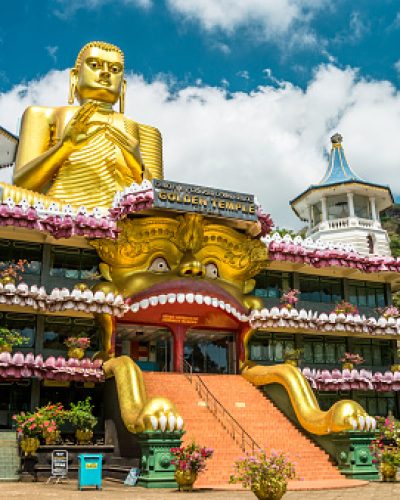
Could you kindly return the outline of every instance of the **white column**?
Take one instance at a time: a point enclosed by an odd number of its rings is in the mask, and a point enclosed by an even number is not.
[[[355,217],[354,204],[353,194],[354,193],[350,192],[348,193],[347,194],[348,203],[349,213],[349,217]]]
[[[369,200],[370,201],[371,215],[373,220],[376,221],[378,220],[376,208],[376,202],[375,197],[370,197]]]
[[[326,197],[322,197],[321,199],[322,213],[322,222],[326,222],[328,217],[327,216],[327,208]]]
[[[312,205],[307,205],[308,212],[309,224],[309,225],[310,230],[313,226],[313,220]]]

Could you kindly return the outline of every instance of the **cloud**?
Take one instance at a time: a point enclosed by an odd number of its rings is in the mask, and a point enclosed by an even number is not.
[[[238,92],[230,93],[224,87],[192,86],[178,89],[162,79],[146,82],[141,75],[127,74],[128,88],[126,100],[126,115],[140,122],[157,126],[163,133],[165,173],[167,179],[254,193],[280,226],[301,227],[288,205],[289,200],[323,177],[326,166],[326,150],[329,146],[329,137],[338,130],[343,136],[347,159],[354,170],[366,180],[390,185],[395,193],[400,193],[400,178],[398,174],[400,154],[398,135],[400,128],[400,94],[388,81],[369,81],[361,78],[356,70],[327,64],[318,67],[306,88],[302,89],[288,82],[259,86],[248,93]],[[67,104],[68,71],[52,71],[41,79],[17,86],[8,92],[0,95],[0,124],[15,133],[16,120],[29,104],[56,106]]]
[[[139,7],[148,10],[153,4],[153,0],[118,0],[118,3],[114,0],[84,0],[86,1],[78,0],[53,0],[57,7],[53,11],[54,15],[65,20],[72,17],[80,10],[96,10],[101,8],[107,4],[117,3],[127,6]]]
[[[302,46],[315,45],[315,35],[309,28],[309,23],[315,13],[327,4],[326,0],[165,0],[171,11],[187,21],[195,21],[207,32],[218,30],[228,35],[232,35],[237,29],[245,27],[251,28],[250,33],[253,38],[260,38],[264,40],[278,41],[277,36],[281,42],[285,35],[290,35],[290,40],[295,37],[293,48],[299,44]],[[297,29],[292,30],[293,26]]]
[[[46,49],[47,52],[49,56],[50,56],[54,63],[57,62],[57,58],[58,46],[47,46]]]

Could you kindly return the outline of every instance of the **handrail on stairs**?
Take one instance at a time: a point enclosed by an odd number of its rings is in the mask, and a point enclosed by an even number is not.
[[[212,393],[202,379],[198,374],[193,374],[193,367],[185,360],[183,360],[183,373],[192,385],[194,381],[195,388],[200,397],[205,400],[206,405],[209,410],[217,419],[232,438],[240,447],[244,453],[251,452],[253,454],[262,448],[257,443],[250,435],[232,415]]]

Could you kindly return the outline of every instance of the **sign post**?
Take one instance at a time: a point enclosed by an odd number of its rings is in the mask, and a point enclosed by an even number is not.
[[[52,454],[51,471],[51,475],[47,482],[50,482],[51,480],[55,480],[56,484],[67,478],[68,472],[68,450],[53,450]]]

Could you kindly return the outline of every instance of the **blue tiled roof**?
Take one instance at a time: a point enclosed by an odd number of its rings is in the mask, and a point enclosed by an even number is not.
[[[347,182],[364,182],[360,177],[353,172],[347,162],[341,142],[342,138],[339,134],[335,134],[332,138],[332,148],[330,153],[328,167],[323,179],[319,182],[319,186],[325,186]]]

